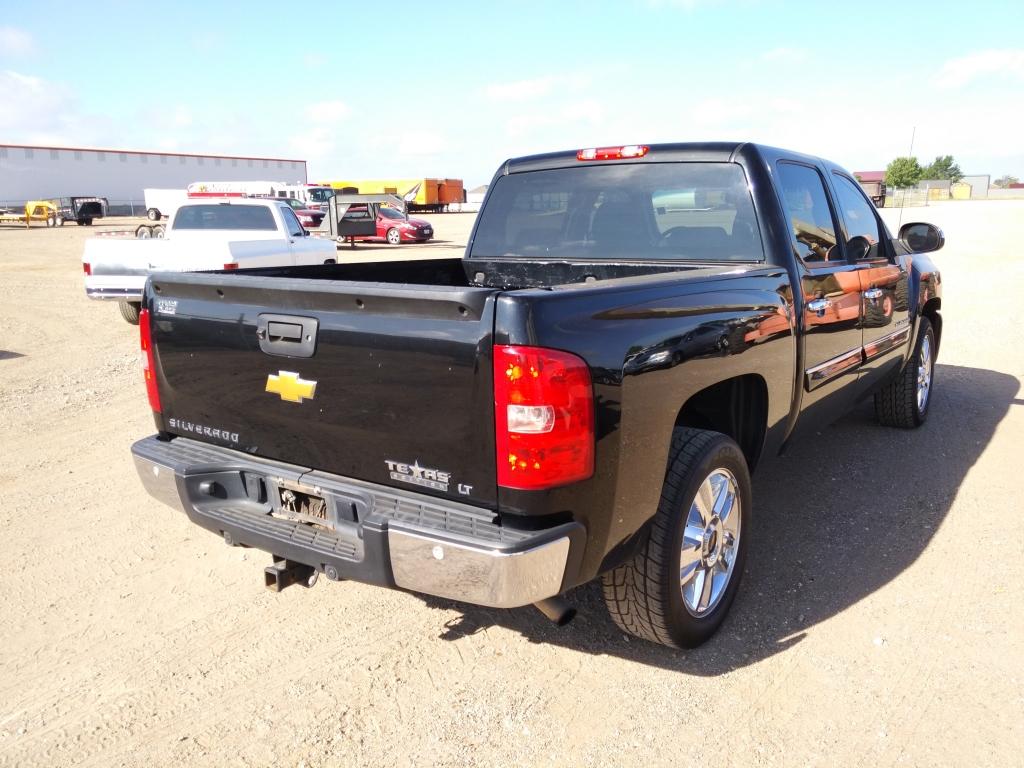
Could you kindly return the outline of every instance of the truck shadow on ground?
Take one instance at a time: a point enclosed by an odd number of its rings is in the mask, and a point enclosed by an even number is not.
[[[24,357],[24,354],[6,350],[0,349],[0,360],[11,359],[15,359],[19,358]]]
[[[428,598],[428,605],[464,611],[444,627],[442,638],[455,641],[491,626],[504,626],[535,642],[559,645],[588,653],[606,654],[685,673],[713,676],[752,664],[799,644],[812,627],[833,617],[895,579],[922,554],[947,515],[963,479],[985,449],[1011,405],[1021,405],[1016,378],[989,370],[938,364],[930,420],[919,430],[896,430],[876,425],[870,400],[818,434],[793,444],[784,457],[764,459],[754,478],[755,507],[748,563],[739,595],[719,633],[702,647],[683,653],[623,635],[606,615],[599,583],[591,583],[567,595],[578,608],[577,618],[565,628],[555,627],[533,607],[501,611]]]

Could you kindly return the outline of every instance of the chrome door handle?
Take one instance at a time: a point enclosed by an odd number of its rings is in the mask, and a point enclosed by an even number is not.
[[[883,291],[878,288],[871,288],[864,291],[864,297],[871,301],[876,301],[883,297]]]
[[[824,313],[831,305],[830,300],[823,298],[819,298],[807,302],[807,309],[818,314],[821,317]]]

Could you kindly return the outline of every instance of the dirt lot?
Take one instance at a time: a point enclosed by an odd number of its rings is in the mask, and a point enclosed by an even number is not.
[[[581,616],[566,629],[555,628],[532,607],[503,613],[343,582],[271,595],[261,586],[266,554],[230,548],[144,495],[130,461],[129,444],[153,430],[139,370],[136,329],[119,319],[115,306],[85,300],[79,259],[88,228],[0,230],[0,653],[0,765],[596,765],[1020,765],[1024,748],[1024,508],[1016,482],[1024,436],[1022,327],[1024,202],[977,202],[905,211],[904,220],[929,219],[945,227],[949,245],[936,256],[944,277],[945,326],[930,422],[913,434],[879,428],[867,405],[758,469],[751,555],[742,592],[719,637],[701,649],[681,654],[625,637],[612,626],[593,587],[576,590]],[[464,244],[471,215],[433,216],[439,237]],[[440,244],[357,250],[361,257],[445,253]]]

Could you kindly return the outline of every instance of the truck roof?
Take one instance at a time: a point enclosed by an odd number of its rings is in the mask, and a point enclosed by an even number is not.
[[[280,202],[285,202],[286,198],[264,197],[238,197],[225,195],[221,197],[216,196],[204,197],[189,197],[178,207],[186,207],[190,205],[263,205]]]
[[[801,159],[814,163],[833,165],[820,158],[789,150],[748,142],[696,142],[649,144],[645,145],[648,149],[643,158],[631,157],[620,160],[609,160],[597,162],[733,162],[740,156],[751,158],[759,156],[777,157],[782,156]],[[504,174],[514,173],[575,165],[578,161],[577,152],[582,148],[508,159],[499,173]]]

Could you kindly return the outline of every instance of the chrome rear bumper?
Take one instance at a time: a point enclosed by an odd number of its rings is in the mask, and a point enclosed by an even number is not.
[[[508,608],[530,604],[564,592],[567,567],[574,549],[581,552],[585,533],[577,522],[538,531],[522,531],[501,526],[492,511],[352,479],[311,472],[303,468],[268,461],[185,438],[163,441],[151,436],[137,442],[132,448],[136,469],[147,492],[156,499],[187,514],[193,522],[224,537],[230,544],[251,546],[312,567],[335,579],[347,579],[409,590],[491,607]],[[354,520],[336,519],[332,528],[277,517],[281,487],[315,489],[328,503],[328,509],[352,507]]]

